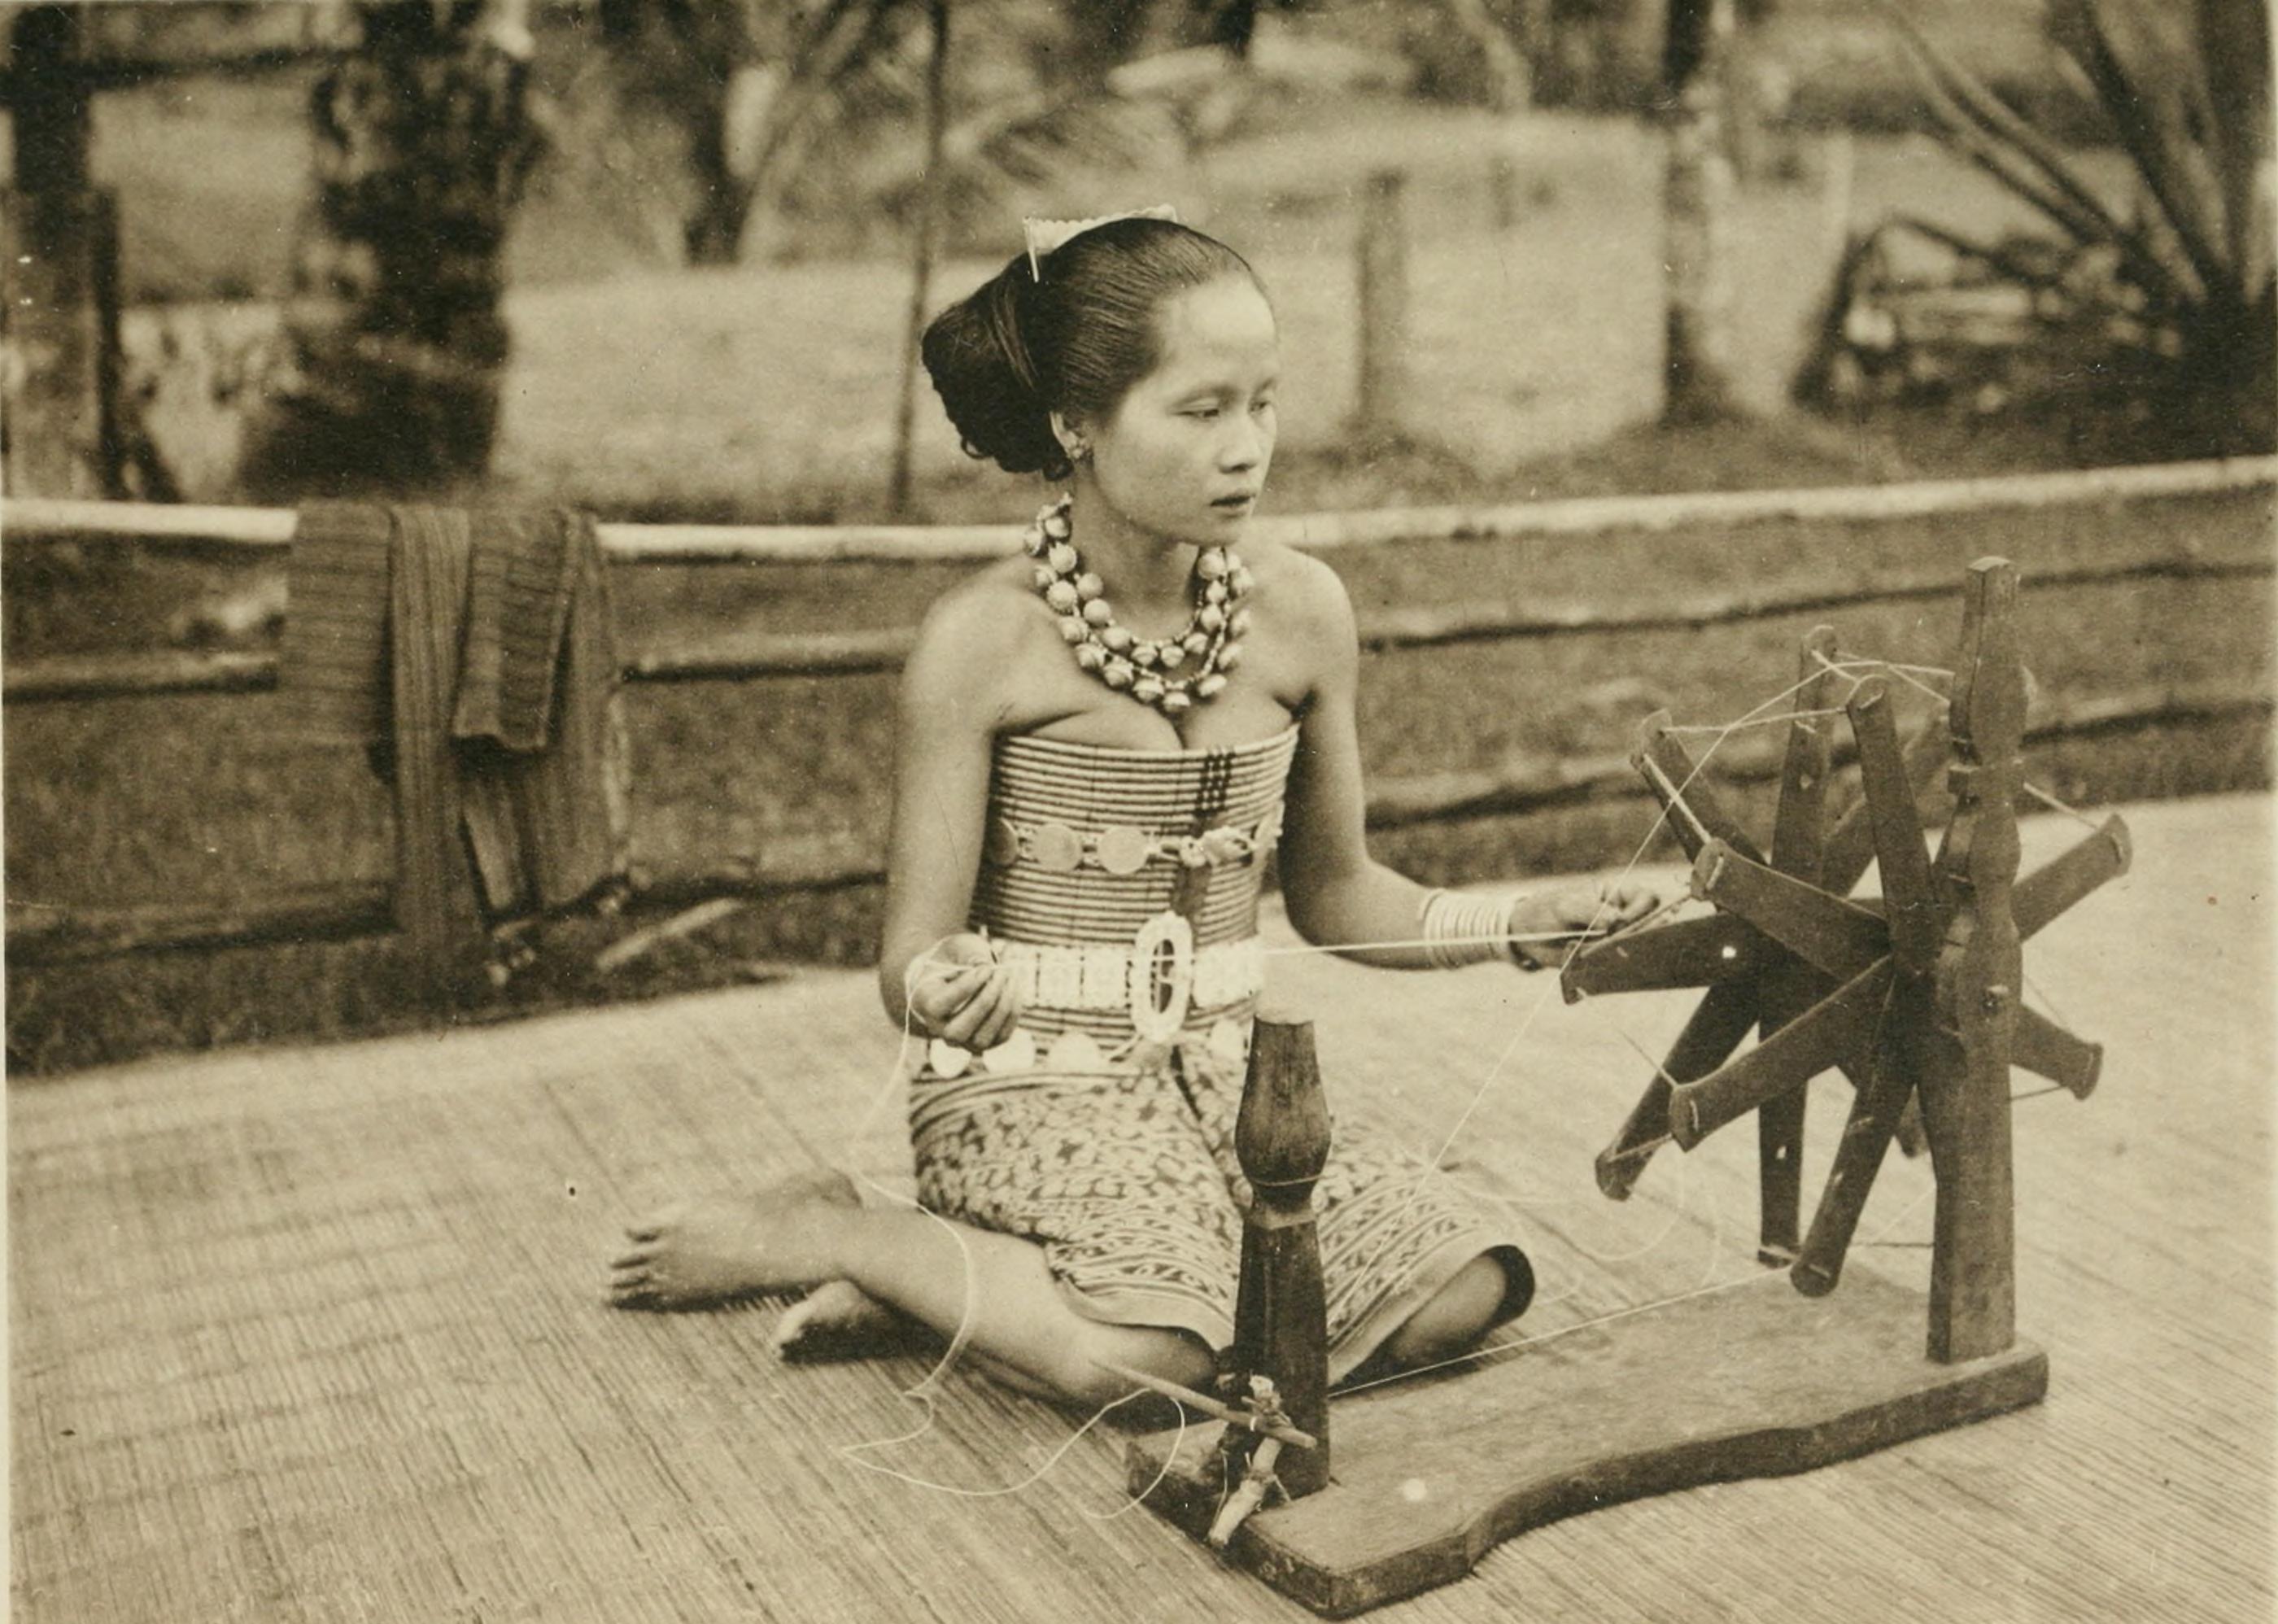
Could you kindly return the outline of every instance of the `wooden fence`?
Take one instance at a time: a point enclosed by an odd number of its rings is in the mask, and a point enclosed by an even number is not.
[[[1862,523],[2068,505],[2266,491],[2278,487],[2278,457],[1896,486],[1584,500],[1476,509],[1429,509],[1288,517],[1259,523],[1260,532],[1311,551],[1429,541],[1487,541],[1823,521]],[[20,964],[130,953],[354,938],[393,928],[387,886],[375,883],[312,887],[223,907],[65,908],[10,903],[6,950]],[[1816,587],[1724,594],[1647,607],[1542,613],[1503,604],[1382,615],[1361,627],[1363,647],[1375,650],[1720,624],[1956,593],[1957,578],[1949,571]],[[698,564],[847,561],[916,563],[993,557],[1005,548],[1004,527],[603,525],[600,544],[612,559]],[[1377,782],[1368,800],[1369,824],[1379,829],[1539,810],[1636,793],[1634,774],[1621,757],[1502,764],[1499,767]],[[278,680],[273,653],[177,652],[37,659],[5,668],[4,698],[17,704],[264,691]],[[23,500],[0,504],[0,532],[9,546],[95,536],[259,551],[290,548],[296,517],[289,510]],[[879,673],[899,665],[913,634],[889,630],[848,633],[762,635],[638,655],[625,669],[632,682],[677,682]],[[2272,697],[2259,687],[2147,690],[2052,710],[2028,735],[2037,743],[2194,722],[2270,716]],[[634,898],[658,906],[684,906],[722,896],[765,897],[865,886],[883,877],[875,861],[765,873],[746,861],[634,876]],[[2271,578],[2273,559],[2201,559],[2168,555],[2036,571],[2036,586]],[[1771,778],[1777,767],[1768,739],[1721,753],[1722,776],[1742,781]]]

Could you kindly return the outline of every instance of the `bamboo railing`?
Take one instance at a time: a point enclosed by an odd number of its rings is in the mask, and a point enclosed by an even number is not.
[[[1302,516],[1260,522],[1258,529],[1308,550],[1435,540],[1474,541],[1831,521],[1862,523],[2065,505],[2221,494],[2278,487],[2278,458],[2255,458],[1900,486],[1596,499],[1478,509],[1433,509]],[[57,907],[11,902],[7,908],[7,953],[22,964],[137,953],[353,938],[394,927],[387,885],[366,882],[307,887],[226,906]],[[1862,604],[1949,596],[1959,589],[1950,573],[1701,596],[1646,608],[1470,606],[1379,616],[1360,631],[1371,651],[1743,623]],[[610,558],[694,564],[842,561],[912,563],[993,557],[1005,548],[1005,527],[602,525],[600,542]],[[1378,780],[1367,800],[1373,830],[1522,813],[1636,795],[1636,776],[1624,757],[1522,759],[1480,770]],[[275,687],[278,658],[268,652],[173,652],[30,660],[4,669],[4,699],[12,703],[79,701],[165,694],[254,693]],[[259,551],[290,548],[296,517],[290,510],[26,500],[0,502],[0,534],[8,544],[98,536]],[[843,633],[762,635],[634,655],[625,668],[632,682],[678,682],[883,673],[899,667],[913,634],[899,629]],[[875,861],[826,862],[786,869],[737,855],[698,868],[634,873],[632,900],[679,908],[724,896],[761,899],[866,886],[883,878]],[[2261,688],[2138,691],[2043,715],[2027,738],[2040,744],[2160,726],[2271,716],[2272,698]],[[2035,585],[2075,586],[2158,579],[2269,578],[2273,560],[2163,556],[2037,570]],[[1770,739],[1737,740],[1719,755],[1719,776],[1739,783],[1772,778],[1778,770]]]
[[[1401,509],[1262,517],[1252,525],[1256,536],[1314,551],[1419,541],[1494,541],[1600,533],[1828,522],[1868,523],[2082,504],[2221,494],[2278,486],[2278,456],[2260,456],[1876,486],[1579,498],[1505,505]],[[604,525],[596,526],[601,548],[610,558],[657,563],[981,561],[1003,553],[1007,526]],[[0,501],[0,536],[29,540],[118,537],[258,550],[289,548],[298,517],[292,509],[21,498]]]

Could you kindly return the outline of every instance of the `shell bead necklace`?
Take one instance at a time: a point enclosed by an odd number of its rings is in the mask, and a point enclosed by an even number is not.
[[[1099,576],[1085,570],[1072,539],[1068,496],[1042,509],[1022,538],[1025,549],[1035,560],[1034,584],[1057,617],[1058,627],[1078,664],[1109,686],[1173,716],[1214,697],[1227,686],[1227,674],[1238,665],[1250,617],[1243,603],[1253,585],[1250,572],[1232,548],[1213,546],[1202,549],[1195,563],[1194,608],[1186,629],[1175,636],[1158,640],[1139,638],[1116,623]]]

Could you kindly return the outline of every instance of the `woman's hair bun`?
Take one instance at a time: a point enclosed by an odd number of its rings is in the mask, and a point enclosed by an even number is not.
[[[967,455],[992,461],[1012,473],[1042,472],[1047,479],[1063,479],[1070,472],[1069,462],[1051,425],[1050,405],[1040,387],[1022,335],[1021,310],[1030,273],[1026,256],[1017,257],[967,298],[944,310],[928,327],[921,341],[921,360]]]

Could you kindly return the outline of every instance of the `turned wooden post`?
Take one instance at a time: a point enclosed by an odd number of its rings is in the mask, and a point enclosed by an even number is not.
[[[1234,1148],[1254,1199],[1245,1213],[1236,1312],[1235,1372],[1270,1377],[1291,1424],[1318,1439],[1318,1448],[1282,1452],[1274,1470],[1290,1498],[1318,1491],[1330,1480],[1326,1309],[1319,1243],[1311,1197],[1329,1151],[1331,1123],[1318,1070],[1311,1023],[1259,1015],[1254,1025],[1244,1092],[1237,1118]]]
[[[1937,1178],[1928,1352],[1934,1360],[1960,1361],[2000,1352],[2014,1341],[2014,1235],[2009,1089],[2022,980],[2022,945],[2011,893],[2021,860],[2014,808],[2021,785],[2025,686],[2016,633],[2017,575],[2007,560],[1984,559],[1971,565],[1951,704],[1950,730],[1956,759],[1948,774],[1957,805],[1936,866],[1937,880],[1953,907],[1935,969],[1935,1023],[1920,1088]]]

